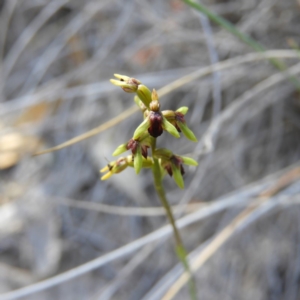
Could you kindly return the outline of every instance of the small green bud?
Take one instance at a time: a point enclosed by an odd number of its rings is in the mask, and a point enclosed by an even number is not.
[[[152,101],[158,101],[158,94],[156,90],[154,88],[152,91],[151,97]]]
[[[137,92],[138,87],[141,83],[140,81],[134,78],[131,78],[127,76],[118,74],[114,74],[115,77],[119,79],[120,80],[111,79],[110,82],[115,85],[118,86],[120,86],[124,91],[129,93],[133,93]]]
[[[160,108],[160,105],[158,99],[158,95],[155,89],[153,89],[152,94],[152,101],[151,101],[149,106],[151,111],[155,112],[159,112]]]
[[[139,84],[137,89],[136,91],[137,95],[148,109],[151,101],[151,92],[145,85],[141,84]]]
[[[168,132],[172,135],[177,138],[181,137],[180,136],[176,128],[163,116],[163,120],[162,125],[163,129]]]

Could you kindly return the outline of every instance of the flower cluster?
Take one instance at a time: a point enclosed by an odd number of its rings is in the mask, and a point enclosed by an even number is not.
[[[195,142],[197,140],[194,134],[188,127],[184,117],[188,111],[188,107],[181,107],[175,111],[169,110],[160,111],[160,104],[156,90],[151,91],[137,79],[122,75],[114,74],[117,79],[110,79],[114,85],[119,86],[127,93],[136,93],[134,100],[144,114],[144,120],[136,129],[131,139],[127,142],[121,145],[114,151],[113,156],[119,155],[129,150],[131,151],[131,155],[119,159],[108,164],[101,172],[108,172],[100,179],[105,180],[109,178],[114,174],[119,173],[129,166],[134,168],[137,174],[144,168],[148,168],[153,166],[153,159],[157,159],[164,174],[168,173],[174,180],[180,188],[184,188],[183,176],[184,172],[183,164],[197,166],[197,162],[190,158],[173,154],[173,152],[164,148],[156,149],[156,139],[165,131],[178,139],[181,133],[188,139]],[[149,147],[152,151],[152,157],[147,156]]]

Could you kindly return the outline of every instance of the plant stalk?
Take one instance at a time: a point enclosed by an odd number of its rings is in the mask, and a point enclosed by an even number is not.
[[[164,208],[169,221],[172,227],[176,246],[176,253],[184,268],[186,272],[190,274],[189,285],[190,295],[192,300],[197,300],[196,287],[189,264],[187,258],[187,252],[184,246],[178,229],[176,225],[175,219],[173,215],[172,210],[170,206],[166,197],[164,189],[162,183],[162,176],[160,166],[157,158],[153,157],[154,164],[152,168],[153,175],[155,188],[161,202]]]

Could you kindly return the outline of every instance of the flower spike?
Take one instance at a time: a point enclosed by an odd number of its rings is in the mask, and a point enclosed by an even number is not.
[[[194,159],[187,157],[176,155],[171,151],[164,148],[156,149],[156,138],[162,135],[163,131],[167,131],[178,139],[181,131],[189,140],[198,141],[194,134],[187,126],[184,117],[188,111],[188,107],[182,106],[175,111],[171,110],[161,111],[158,94],[154,88],[152,92],[138,80],[124,75],[114,74],[117,79],[111,79],[112,83],[122,88],[125,92],[132,93],[136,93],[134,100],[141,110],[144,116],[144,120],[136,129],[132,138],[128,142],[121,145],[113,152],[113,156],[119,155],[128,150],[132,151],[130,156],[120,158],[108,165],[100,171],[105,173],[101,179],[105,180],[122,171],[128,166],[133,167],[138,175],[142,168],[154,167],[159,163],[161,169],[173,177],[175,182],[180,188],[184,188],[184,183],[183,179],[184,171],[183,164],[195,166],[199,165]],[[153,158],[147,156],[149,147],[152,150]]]
[[[193,141],[198,141],[191,130],[187,126],[184,117],[188,110],[188,107],[181,107],[175,111],[171,110],[161,111],[158,94],[154,88],[152,92],[137,79],[123,75],[115,74],[116,79],[111,79],[112,83],[120,87],[126,92],[131,93],[135,93],[134,101],[142,112],[144,119],[142,123],[136,128],[132,138],[128,142],[121,145],[113,152],[114,157],[128,150],[132,151],[130,156],[120,158],[110,163],[100,171],[105,173],[101,179],[105,180],[109,178],[114,174],[120,173],[129,166],[135,169],[136,174],[139,174],[142,168],[151,168],[152,172],[156,191],[165,209],[168,218],[172,226],[176,244],[177,256],[182,263],[186,271],[191,275],[191,270],[188,263],[186,251],[183,244],[170,206],[166,197],[162,182],[164,175],[167,173],[172,177],[177,185],[182,189],[184,188],[184,171],[183,164],[196,166],[198,162],[191,158],[177,155],[165,148],[156,149],[156,138],[162,135],[163,131],[167,131],[176,138],[180,138],[180,131],[189,139]],[[194,282],[190,278],[191,288],[191,294],[192,298],[196,298]],[[148,148],[151,148],[152,157],[148,157]]]

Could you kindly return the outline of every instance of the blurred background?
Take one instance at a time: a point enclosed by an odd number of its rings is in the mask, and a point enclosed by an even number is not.
[[[179,190],[170,177],[164,180],[168,198],[180,222],[185,245],[194,258],[202,260],[204,251],[210,255],[197,268],[195,276],[200,300],[300,299],[300,222],[299,215],[300,103],[299,92],[295,84],[247,45],[179,0],[162,1],[158,0],[86,0],[1,0],[0,5],[0,265],[0,294],[30,286],[16,294],[0,295],[0,299],[73,299],[131,299],[190,299],[186,285],[176,294],[170,297],[170,288],[178,286],[177,281],[182,272],[174,251],[172,236],[165,226],[167,222],[154,190],[150,171],[143,170],[138,177],[131,168],[103,182],[99,180],[99,170],[113,159],[111,154],[117,146],[129,140],[143,117],[136,112],[98,134],[59,151],[32,157],[36,151],[55,146],[105,123],[133,105],[133,97],[109,83],[115,72],[137,78],[151,89],[156,88],[161,94],[161,109],[175,109],[184,105],[190,108],[185,119],[198,138],[199,143],[192,143],[184,138],[176,139],[165,133],[158,141],[158,146],[170,148],[179,155],[188,154],[199,161],[198,168],[186,168],[185,190]],[[241,31],[253,37],[284,62],[291,73],[300,81],[299,51],[292,50],[299,44],[300,2],[295,0],[202,0],[204,5],[233,24]],[[230,233],[214,249],[211,243],[228,224]],[[55,283],[47,279],[73,269],[73,278],[58,277]],[[252,207],[237,222],[233,221],[248,205]],[[46,279],[44,288],[34,284]],[[90,269],[77,268],[89,262]],[[212,63],[225,68],[213,68]],[[262,199],[264,204],[254,206]]]

